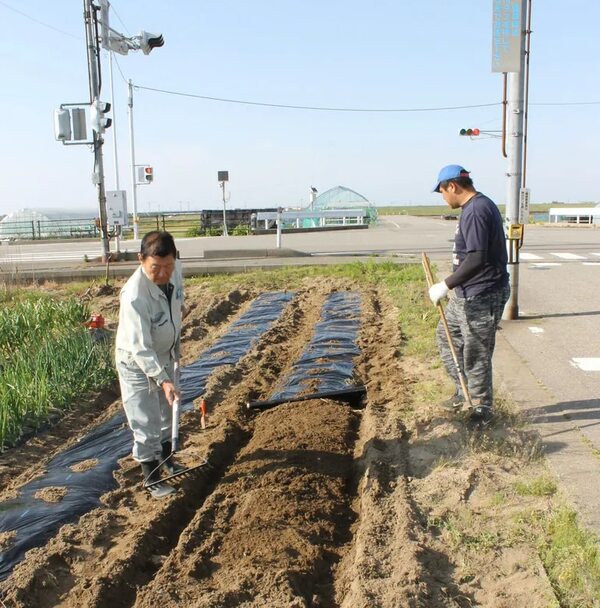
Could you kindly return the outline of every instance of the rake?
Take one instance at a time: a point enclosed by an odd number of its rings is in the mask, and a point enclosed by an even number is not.
[[[463,394],[469,407],[472,408],[473,406],[466,382],[458,360],[458,358],[455,347],[453,343],[450,331],[442,304],[439,301],[436,307],[440,316],[445,332],[452,356]],[[430,265],[429,259],[425,252],[422,252],[422,264],[425,274],[428,286],[431,287],[434,283]]]
[[[180,399],[176,398],[173,402],[172,408],[171,453],[158,464],[156,468],[152,471],[151,475],[164,464],[170,461],[173,463],[173,457],[179,448],[179,427],[180,405]],[[157,485],[174,480],[191,477],[195,473],[204,468],[206,470],[212,468],[207,459],[203,458],[201,463],[188,467],[177,469],[171,474],[156,481],[145,484],[145,488],[149,489]],[[179,366],[176,361],[174,374],[176,381],[176,387],[178,384],[177,380],[178,378]]]

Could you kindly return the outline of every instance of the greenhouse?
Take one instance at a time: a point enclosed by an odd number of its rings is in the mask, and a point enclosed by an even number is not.
[[[70,210],[35,209],[25,208],[8,214],[0,220],[0,239],[36,239],[94,236],[96,231],[93,211],[85,212]]]
[[[352,189],[342,186],[337,186],[324,192],[317,197],[315,199],[307,210],[320,212],[327,211],[347,209],[363,209],[365,212],[363,223],[370,224],[376,222],[378,216],[376,207],[365,197]],[[319,218],[309,218],[304,220],[303,225],[305,228],[319,225]],[[327,224],[333,224],[340,223],[340,220],[331,218],[327,220]]]

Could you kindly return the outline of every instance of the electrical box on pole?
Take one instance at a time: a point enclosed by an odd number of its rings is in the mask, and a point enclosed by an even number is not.
[[[128,216],[127,209],[126,192],[122,190],[116,190],[114,191],[107,191],[106,196],[107,223],[112,227],[121,226],[119,227],[124,227],[128,226]]]

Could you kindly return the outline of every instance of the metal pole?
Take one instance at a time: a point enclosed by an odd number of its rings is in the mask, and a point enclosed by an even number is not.
[[[282,208],[278,207],[277,211],[276,226],[276,248],[281,248],[281,228],[282,212]]]
[[[508,152],[506,225],[519,224],[519,213],[520,191],[522,179],[523,153],[524,88],[525,74],[525,28],[527,8],[527,0],[521,0],[521,21],[520,26],[522,39],[519,72],[510,72],[508,78]],[[504,310],[503,318],[509,320],[517,319],[519,315],[518,295],[519,283],[519,258],[517,241],[508,239],[508,266],[511,294]]]
[[[100,59],[97,36],[97,25],[95,15],[95,9],[92,4],[92,0],[83,0],[86,35],[88,67],[90,94],[90,102],[92,103],[99,98],[100,90]],[[110,257],[110,248],[108,236],[104,174],[102,150],[103,140],[102,135],[93,130],[94,165],[93,183],[97,185],[100,220],[102,251],[103,262],[107,262]]]
[[[113,157],[115,177],[115,190],[120,190],[119,172],[118,163],[117,135],[116,130],[116,116],[114,98],[113,73],[113,54],[112,50],[108,50],[109,60],[109,73],[111,97],[111,106],[113,111],[112,124],[113,150]]]
[[[113,149],[113,155],[115,179],[115,190],[119,191],[120,187],[118,161],[117,137],[116,128],[116,112],[114,100],[113,64],[113,54],[112,50],[108,50],[109,60],[109,75],[111,99],[111,107],[113,111],[112,127]],[[117,252],[120,252],[120,243],[119,239],[121,226],[114,226],[115,242]]]
[[[223,194],[223,236],[228,236],[227,224],[226,215],[226,198],[225,183],[224,181],[220,183],[222,188]]]
[[[132,216],[133,214],[133,227],[134,239],[139,239],[139,232],[137,210],[137,188],[135,170],[135,157],[134,138],[133,115],[133,87],[132,80],[128,79],[128,104],[129,126],[130,152],[131,180]]]

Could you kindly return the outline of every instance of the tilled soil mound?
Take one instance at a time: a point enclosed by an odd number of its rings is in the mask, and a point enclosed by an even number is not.
[[[190,466],[206,457],[211,465],[178,485],[179,491],[167,499],[156,502],[142,488],[139,467],[127,456],[115,474],[119,487],[102,497],[103,505],[62,528],[45,546],[33,549],[0,586],[1,606],[90,608],[247,607],[418,607],[516,606],[549,606],[552,593],[534,554],[525,547],[510,547],[510,552],[500,552],[480,576],[462,576],[455,556],[428,524],[436,490],[444,491],[444,501],[435,499],[436,508],[449,510],[477,495],[478,480],[487,481],[476,462],[453,477],[432,465],[445,453],[459,453],[465,441],[464,431],[453,421],[424,413],[405,422],[412,407],[411,386],[425,374],[399,355],[401,340],[396,311],[381,290],[361,288],[343,280],[307,279],[279,318],[237,365],[224,367],[211,376],[204,397],[208,406],[207,429],[201,430],[199,411],[185,412],[180,423],[184,444],[178,460]],[[364,384],[368,391],[361,408],[325,399],[284,404],[263,412],[248,412],[246,401],[268,398],[288,373],[310,339],[327,295],[338,290],[362,291],[360,355],[356,360],[356,384]],[[118,394],[108,392],[65,417],[48,432],[2,455],[0,501],[15,496],[22,484],[43,473],[46,461],[120,409]],[[259,293],[240,289],[223,298],[205,298],[199,288],[187,291],[192,310],[183,332],[183,364],[192,362],[246,310]],[[507,575],[503,567],[513,571],[514,589],[500,584]],[[104,305],[113,312],[116,294],[107,294]]]

